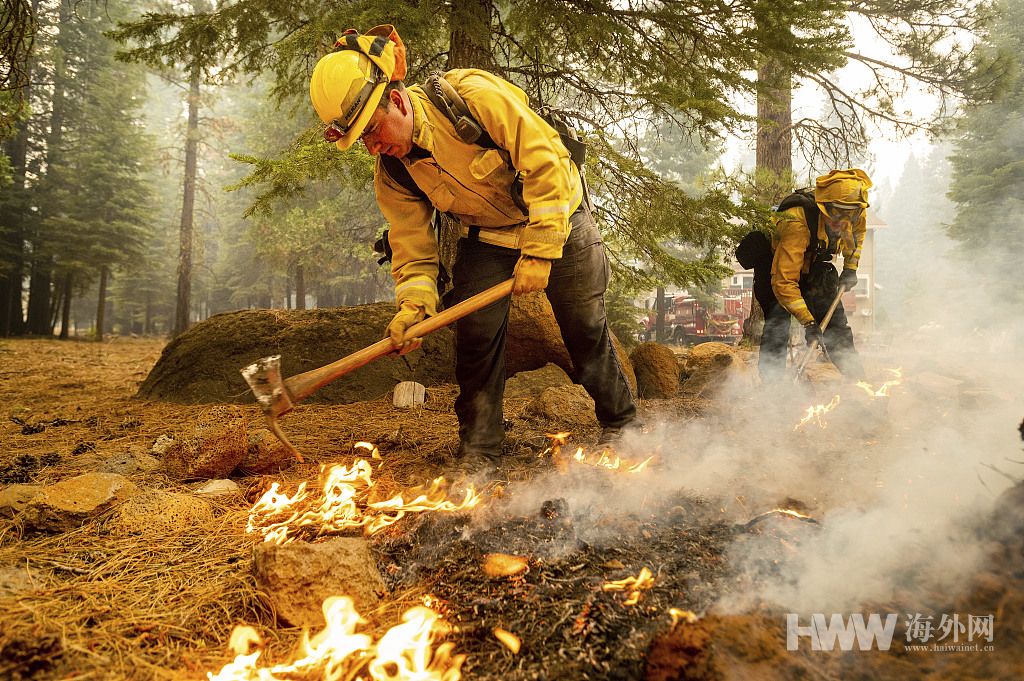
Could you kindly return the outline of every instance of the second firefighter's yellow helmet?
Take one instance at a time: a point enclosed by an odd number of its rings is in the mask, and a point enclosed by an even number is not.
[[[865,172],[857,167],[843,170],[834,170],[816,179],[814,194],[815,201],[821,211],[827,213],[825,204],[834,203],[864,209],[868,208],[867,192],[872,186],[872,182]]]

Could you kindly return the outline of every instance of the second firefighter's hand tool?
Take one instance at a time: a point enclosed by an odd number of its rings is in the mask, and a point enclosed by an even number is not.
[[[280,355],[265,357],[241,370],[242,375],[251,388],[267,419],[268,428],[300,462],[304,459],[280,429],[277,418],[291,411],[294,405],[320,388],[349,372],[395,351],[391,338],[386,337],[376,343],[329,364],[288,378],[282,378],[280,367]],[[405,334],[406,339],[423,337],[511,294],[514,279],[508,279],[408,328]]]
[[[794,377],[794,381],[798,380],[804,371],[815,351],[819,347],[820,343],[819,338],[812,338],[809,343],[806,351],[797,365]],[[840,286],[835,298],[832,302],[826,314],[818,326],[822,335],[827,327],[846,290],[844,287]],[[824,346],[821,347],[824,351]]]

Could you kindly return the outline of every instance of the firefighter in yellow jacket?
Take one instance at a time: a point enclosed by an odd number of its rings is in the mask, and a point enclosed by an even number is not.
[[[760,348],[759,365],[762,379],[771,380],[781,375],[785,368],[791,315],[803,326],[808,344],[816,339],[843,374],[854,379],[863,378],[863,370],[841,301],[823,333],[819,325],[840,289],[851,290],[857,283],[857,269],[866,232],[867,191],[873,185],[866,173],[859,169],[833,170],[817,178],[809,211],[797,202],[789,207],[783,202],[775,220],[776,232],[773,236],[774,253],[770,271],[771,291],[776,301],[761,302],[765,315],[765,324]],[[843,269],[840,275],[830,261],[838,254],[843,255]],[[811,230],[808,225],[808,216],[817,214],[817,222]]]
[[[310,87],[313,106],[326,127],[325,137],[344,151],[359,139],[376,159],[374,186],[379,207],[390,225],[389,240],[398,311],[387,330],[396,348],[402,354],[418,347],[421,341],[404,339],[405,329],[438,310],[439,254],[431,223],[434,210],[446,213],[459,222],[461,233],[452,274],[453,289],[444,302],[454,304],[514,276],[514,295],[544,290],[551,303],[579,381],[595,400],[597,417],[608,441],[635,418],[635,402],[611,343],[604,304],[609,268],[603,244],[584,196],[582,180],[558,134],[530,108],[523,90],[481,69],[456,69],[442,76],[466,103],[473,118],[494,142],[493,149],[465,142],[449,118],[419,86],[404,87],[404,46],[389,25],[361,35],[351,32],[339,39],[336,50],[321,59],[312,73]],[[498,462],[504,437],[502,408],[506,330],[510,301],[506,298],[456,322],[456,375],[461,391],[454,407],[459,420],[460,456],[468,466],[490,467]]]

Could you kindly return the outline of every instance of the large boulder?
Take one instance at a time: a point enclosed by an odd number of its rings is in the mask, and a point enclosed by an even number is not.
[[[281,354],[283,375],[290,376],[323,366],[381,340],[396,310],[391,303],[375,303],[353,307],[306,310],[248,310],[218,314],[195,325],[169,343],[139,390],[137,397],[183,403],[203,403],[220,402],[251,403],[253,398],[239,370],[264,356]],[[309,396],[306,402],[347,403],[372,399],[385,394],[401,381],[414,380],[428,386],[454,382],[454,356],[452,331],[444,328],[426,337],[421,350],[401,357],[387,356],[352,371]]]
[[[509,320],[506,353],[506,374],[511,376],[519,372],[538,369],[549,363],[556,364],[572,377],[572,363],[562,340],[560,330],[546,296],[541,292],[513,297]],[[627,354],[612,332],[612,341],[626,377],[635,394],[637,387],[635,374]]]

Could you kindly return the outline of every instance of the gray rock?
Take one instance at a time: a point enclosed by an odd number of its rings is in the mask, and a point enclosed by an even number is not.
[[[20,517],[28,529],[50,532],[65,532],[79,527],[88,520],[108,510],[116,504],[138,494],[139,488],[127,478],[118,474],[93,472],[82,475],[45,487],[27,503]]]
[[[110,456],[97,467],[97,472],[114,473],[126,476],[149,472],[158,469],[161,465],[158,459],[143,451],[130,450]]]
[[[281,622],[293,626],[323,627],[326,623],[322,611],[323,600],[331,596],[350,596],[358,612],[366,613],[376,608],[386,589],[365,539],[341,537],[319,544],[296,543],[283,545],[268,543],[258,545],[254,551],[254,573],[258,585],[266,595],[271,607]]]
[[[549,363],[539,369],[517,373],[506,381],[504,398],[533,398],[540,395],[546,388],[572,385],[572,380],[562,368],[553,363]]]
[[[38,492],[43,489],[43,485],[21,484],[14,484],[0,490],[0,517],[12,518],[23,510],[30,500],[35,497]]]
[[[214,516],[212,509],[207,502],[192,495],[157,491],[148,491],[136,495],[116,507],[104,524],[105,530],[115,535],[143,535],[151,533],[160,534],[194,528],[212,520]]]
[[[198,496],[219,496],[240,493],[240,486],[232,480],[228,479],[209,480],[192,492]]]

